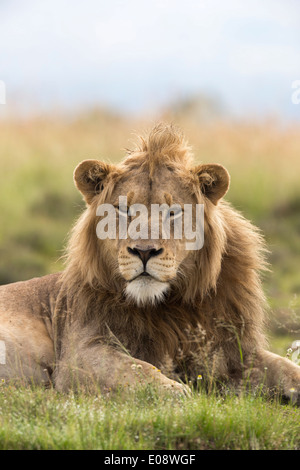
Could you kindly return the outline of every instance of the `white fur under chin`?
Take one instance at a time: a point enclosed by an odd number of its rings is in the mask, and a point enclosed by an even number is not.
[[[154,305],[160,302],[164,299],[164,293],[166,293],[169,288],[169,284],[165,282],[161,282],[154,279],[150,277],[140,277],[127,284],[125,291],[126,295],[131,299],[135,301],[139,306],[143,305],[150,304]]]

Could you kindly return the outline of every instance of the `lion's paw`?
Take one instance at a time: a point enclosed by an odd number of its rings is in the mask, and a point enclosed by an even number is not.
[[[170,379],[170,383],[162,385],[164,389],[173,393],[176,395],[183,396],[191,396],[191,391],[189,387],[188,386],[175,381],[171,381]]]

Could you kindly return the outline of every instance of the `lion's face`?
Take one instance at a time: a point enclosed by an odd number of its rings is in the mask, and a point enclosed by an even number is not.
[[[191,252],[187,245],[191,237],[187,238],[185,228],[187,224],[185,216],[186,207],[192,207],[192,228],[194,232],[200,229],[196,222],[195,213],[196,204],[206,203],[213,207],[227,190],[229,179],[227,171],[221,165],[201,165],[195,168],[189,168],[183,163],[168,164],[160,163],[155,166],[130,164],[130,159],[119,166],[111,166],[95,160],[84,161],[75,169],[75,181],[77,186],[84,195],[90,210],[95,211],[102,204],[109,204],[115,209],[116,219],[115,233],[113,237],[97,240],[110,261],[110,265],[116,268],[122,280],[125,295],[140,305],[161,302],[170,288],[180,276],[185,276],[185,266],[191,262]],[[126,237],[120,233],[120,225],[126,228]],[[155,211],[158,206],[165,209],[157,216]],[[181,226],[181,233],[175,231],[176,224]]]
[[[152,303],[162,300],[170,285],[176,278],[182,262],[189,255],[185,247],[185,241],[184,230],[181,238],[175,239],[174,234],[174,223],[181,223],[182,214],[180,208],[184,209],[184,204],[196,204],[196,199],[189,192],[179,177],[176,177],[172,171],[166,168],[161,168],[159,172],[155,172],[150,180],[148,172],[129,172],[116,186],[112,196],[113,206],[118,207],[119,196],[127,196],[129,210],[125,207],[117,208],[117,214],[119,219],[127,216],[127,225],[137,229],[137,234],[143,235],[143,238],[134,239],[130,230],[128,234],[128,239],[117,238],[117,243],[113,244],[113,254],[118,261],[118,269],[126,283],[125,293],[139,304]],[[136,216],[132,215],[137,204],[143,205],[145,214],[136,211]],[[159,215],[157,220],[154,211],[158,206],[166,208]],[[163,233],[163,221],[170,229],[170,233]],[[159,229],[158,238],[152,236],[155,229]]]

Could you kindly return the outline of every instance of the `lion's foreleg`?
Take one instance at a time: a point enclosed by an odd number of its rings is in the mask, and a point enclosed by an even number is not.
[[[55,386],[58,390],[65,391],[72,389],[83,389],[91,391],[95,391],[100,390],[104,392],[113,391],[122,388],[130,388],[145,384],[154,384],[165,389],[169,389],[172,391],[184,393],[186,388],[179,383],[168,378],[155,367],[149,363],[131,357],[125,353],[119,351],[110,346],[97,344],[92,346],[87,345],[79,347],[71,354],[64,355],[57,365],[55,373]]]

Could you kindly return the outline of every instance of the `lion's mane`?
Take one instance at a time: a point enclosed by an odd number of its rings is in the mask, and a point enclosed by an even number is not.
[[[205,332],[206,341],[214,345],[214,350],[222,349],[224,370],[231,371],[241,367],[241,353],[250,353],[258,347],[264,347],[265,339],[263,332],[265,301],[261,286],[260,273],[266,267],[264,257],[265,248],[260,232],[228,203],[222,200],[215,206],[205,198],[205,243],[202,249],[194,252],[173,283],[165,301],[154,306],[139,307],[125,297],[120,287],[124,281],[118,271],[117,261],[113,259],[108,251],[103,249],[96,235],[96,207],[103,202],[109,202],[113,187],[121,172],[133,172],[141,166],[148,166],[150,172],[163,158],[183,178],[190,178],[189,169],[192,161],[190,149],[181,134],[171,126],[158,125],[147,137],[142,137],[138,145],[117,168],[108,175],[106,184],[99,196],[93,200],[74,226],[67,249],[66,266],[62,279],[66,311],[65,319],[75,318],[79,329],[81,324],[92,324],[94,341],[112,336],[134,356],[159,366],[167,356],[177,363],[190,357],[199,328]],[[190,184],[192,191],[200,196],[200,188]],[[185,165],[187,172],[182,172],[182,161]],[[195,333],[192,340],[190,336],[191,331]]]

